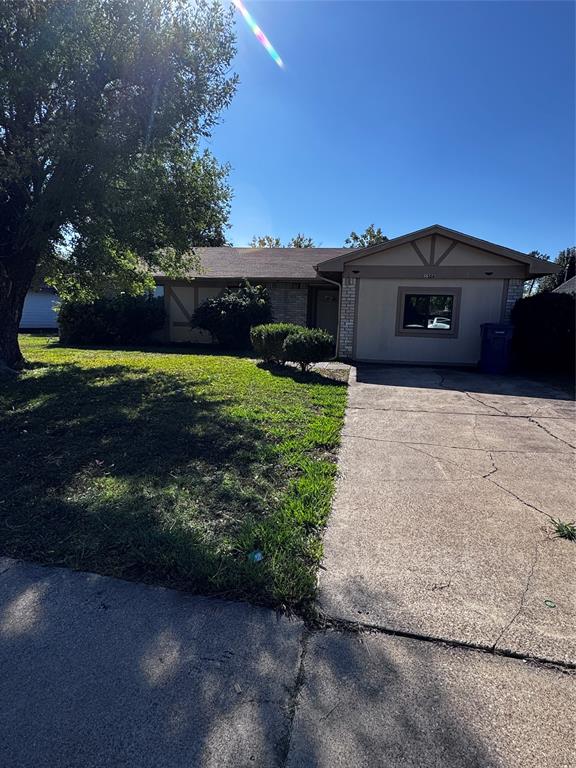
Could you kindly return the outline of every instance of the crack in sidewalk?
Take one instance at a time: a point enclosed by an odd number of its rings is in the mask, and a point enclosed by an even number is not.
[[[427,634],[395,629],[383,625],[332,617],[318,611],[315,617],[306,619],[310,635],[328,631],[334,631],[349,635],[378,634],[406,639],[421,641],[448,648],[456,648],[474,652],[479,652],[501,657],[535,663],[566,674],[572,674],[576,667],[576,663],[552,659],[533,654],[518,652],[508,649],[496,647],[499,637],[495,643],[473,643]]]
[[[286,731],[277,746],[278,760],[280,766],[286,766],[290,753],[295,718],[298,707],[298,702],[300,695],[305,683],[305,664],[309,641],[315,629],[305,622],[300,643],[300,657],[297,674],[293,688],[289,693],[289,699],[287,707],[287,722]]]

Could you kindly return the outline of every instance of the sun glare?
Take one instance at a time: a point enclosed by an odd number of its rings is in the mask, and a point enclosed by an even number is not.
[[[235,6],[241,14],[249,27],[271,57],[280,68],[284,67],[283,61],[266,36],[241,1],[242,0],[232,0]]]

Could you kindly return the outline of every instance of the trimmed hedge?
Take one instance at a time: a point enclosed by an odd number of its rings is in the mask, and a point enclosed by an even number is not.
[[[575,359],[575,330],[576,302],[574,294],[546,292],[518,300],[512,311],[511,318],[514,328],[512,351],[514,364],[517,369],[538,372],[557,372],[574,373]]]
[[[163,298],[120,295],[113,297],[101,298],[90,302],[74,301],[65,301],[61,304],[58,315],[59,334],[61,343],[82,344],[125,344],[142,343],[148,341],[151,333],[163,328],[165,316]]]
[[[208,331],[221,345],[242,349],[250,347],[250,332],[252,327],[268,322],[272,316],[270,299],[269,294],[265,287],[258,285],[253,286],[245,279],[238,288],[226,288],[221,295],[206,300],[196,309],[192,317],[191,324],[193,328],[198,328]]]
[[[252,327],[250,334],[250,338],[254,349],[257,355],[266,362],[283,365],[286,361],[284,349],[284,341],[290,334],[299,332],[303,326],[289,323],[271,323]]]
[[[315,329],[303,328],[297,332],[288,335],[283,344],[285,359],[298,363],[303,372],[307,370],[311,364],[329,359],[332,356],[334,347],[334,339],[329,333],[321,329]]]

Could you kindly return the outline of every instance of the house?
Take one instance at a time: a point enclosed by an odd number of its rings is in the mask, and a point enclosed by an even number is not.
[[[558,293],[563,293],[576,294],[576,276],[573,276],[564,282],[556,288],[555,288],[553,292]]]
[[[480,326],[487,322],[507,322],[515,301],[522,296],[524,281],[558,271],[558,266],[535,257],[440,226],[435,225],[365,249],[325,248],[295,249],[197,248],[203,270],[184,280],[171,280],[160,274],[155,276],[158,286],[163,288],[167,315],[166,340],[174,342],[211,342],[208,333],[190,328],[190,319],[195,308],[210,296],[216,295],[226,286],[237,285],[242,278],[268,286],[275,320],[325,328],[337,338],[338,357],[358,361],[427,364],[476,365],[480,355]]]
[[[40,284],[36,281],[31,290],[27,293],[24,304],[20,325],[20,330],[33,330],[56,329],[58,325],[57,321],[56,306],[58,302],[58,298],[55,291],[50,287]]]

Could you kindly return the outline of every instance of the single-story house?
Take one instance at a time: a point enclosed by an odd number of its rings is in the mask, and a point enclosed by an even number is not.
[[[475,365],[480,357],[480,326],[487,322],[507,322],[515,301],[522,296],[524,281],[559,271],[559,267],[550,262],[440,226],[435,225],[364,249],[328,248],[197,248],[203,270],[185,280],[171,280],[160,274],[155,276],[158,287],[163,287],[167,318],[165,340],[175,342],[211,342],[208,334],[190,328],[190,319],[195,307],[227,286],[236,285],[243,277],[269,288],[275,319],[328,329],[337,339],[338,357],[358,361],[427,364]]]

